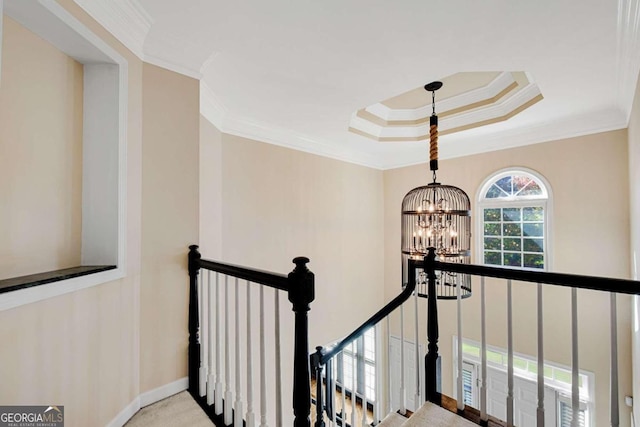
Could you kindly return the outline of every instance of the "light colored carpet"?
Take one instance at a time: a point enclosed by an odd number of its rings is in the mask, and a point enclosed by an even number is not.
[[[196,402],[194,401],[189,393],[185,391],[143,408],[134,415],[125,425],[125,427],[181,427],[185,426],[194,427],[209,427],[214,426],[212,422]]]
[[[387,415],[381,422],[377,427],[399,427],[403,425],[407,420],[407,418],[397,413],[394,412]]]
[[[416,427],[420,426],[439,427],[477,427],[477,425],[453,413],[430,402],[427,402],[407,420],[403,427]]]

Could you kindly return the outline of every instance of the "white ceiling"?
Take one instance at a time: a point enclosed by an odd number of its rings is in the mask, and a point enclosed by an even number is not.
[[[410,0],[240,1],[194,0],[74,0],[144,60],[203,80],[201,102],[203,114],[223,131],[382,169],[427,161],[427,143],[382,143],[348,132],[351,116],[359,109],[452,74],[465,71],[526,71],[545,99],[507,121],[440,137],[441,158],[445,158],[627,127],[640,61],[640,7],[637,0],[542,0],[526,2],[509,0],[460,0],[456,1]]]

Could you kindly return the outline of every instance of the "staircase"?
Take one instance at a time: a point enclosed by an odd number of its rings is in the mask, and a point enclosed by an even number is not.
[[[478,380],[480,392],[476,409],[464,404],[462,357],[455,366],[454,392],[458,401],[442,394],[437,298],[427,298],[427,351],[425,356],[417,345],[405,348],[406,338],[419,342],[425,331],[418,320],[419,300],[424,297],[424,291],[416,292],[416,283],[409,282],[396,297],[345,337],[308,353],[308,312],[314,299],[314,275],[307,268],[308,259],[301,257],[294,259],[296,267],[288,276],[202,259],[195,244],[189,252],[190,291],[189,314],[189,392],[217,426],[279,427],[292,425],[296,427],[324,426],[448,426],[545,427],[556,427],[555,415],[544,413],[556,408],[545,408],[545,373],[543,292],[548,286],[565,287],[571,294],[571,339],[569,343],[572,355],[570,395],[564,407],[562,426],[579,427],[583,421],[580,396],[580,370],[578,352],[577,289],[599,291],[610,300],[610,312],[598,314],[611,325],[609,372],[609,426],[618,427],[620,406],[617,359],[617,294],[640,295],[640,282],[625,280],[440,262],[431,248],[427,258],[411,261],[426,273],[428,279],[426,295],[436,295],[435,288],[449,275],[463,274],[480,287],[480,320],[482,335]],[[537,318],[531,329],[537,336],[537,406],[526,420],[518,417],[514,380],[512,288],[528,282],[537,287],[537,298],[526,303],[537,307]],[[499,403],[505,413],[495,414],[488,405],[485,285],[507,287],[507,340],[504,400]],[[373,397],[367,389],[367,366],[355,351],[356,344],[372,326],[380,330],[383,344],[375,358],[374,372],[385,379],[375,384]],[[400,341],[400,374],[392,376],[390,364],[392,329]],[[452,290],[457,296],[457,337],[464,337],[460,287]],[[287,299],[294,313],[287,325],[294,325],[293,334],[282,334],[282,318],[289,315]],[[406,409],[409,401],[419,404],[414,414]],[[457,354],[462,354],[462,340],[457,340]],[[292,381],[281,381],[292,372]],[[315,390],[311,393],[312,376]]]
[[[378,426],[383,427],[422,427],[426,426],[433,427],[476,427],[476,425],[462,417],[455,414],[441,407],[430,402],[426,402],[420,409],[408,417],[408,418],[397,413],[391,413],[384,418]]]

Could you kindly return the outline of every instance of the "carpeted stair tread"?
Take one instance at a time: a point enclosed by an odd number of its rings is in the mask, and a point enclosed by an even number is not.
[[[464,418],[430,402],[427,402],[407,420],[402,426],[403,427],[477,427],[477,425],[465,419]]]
[[[403,425],[407,420],[407,418],[395,412],[394,412],[387,415],[381,422],[377,427],[399,427]]]

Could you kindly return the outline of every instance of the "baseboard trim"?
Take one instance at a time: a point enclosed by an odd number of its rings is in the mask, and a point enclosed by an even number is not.
[[[188,389],[188,377],[185,377],[165,385],[149,391],[143,393],[139,396],[141,408],[149,405],[164,399],[180,392]]]
[[[107,427],[122,427],[142,408],[157,402],[180,392],[188,389],[188,378],[184,377],[171,383],[159,387],[141,394],[137,397],[118,414],[112,421],[107,424]]]
[[[140,399],[141,398],[137,397],[128,405],[112,420],[107,425],[107,427],[122,427],[127,422],[139,411],[140,407]]]

